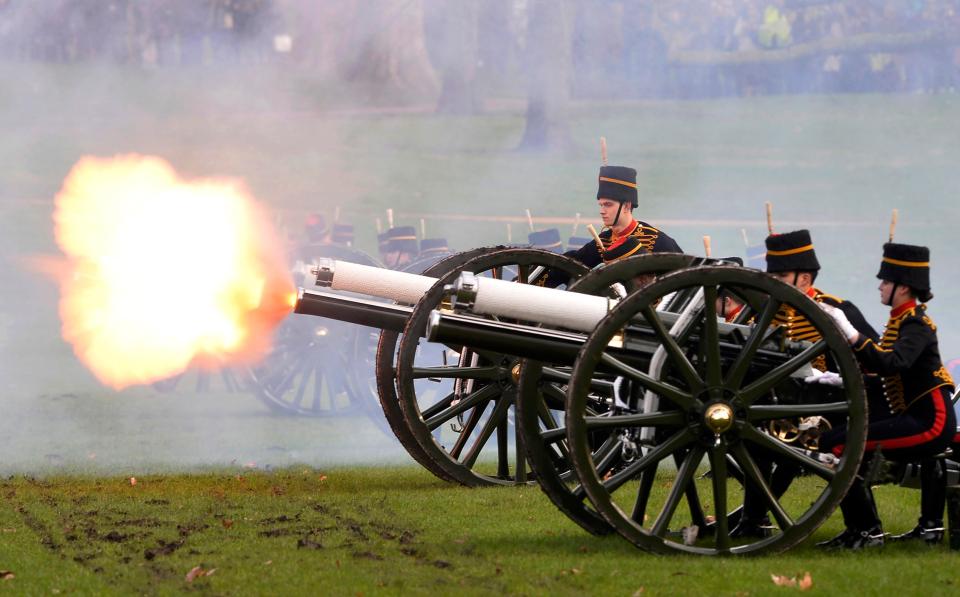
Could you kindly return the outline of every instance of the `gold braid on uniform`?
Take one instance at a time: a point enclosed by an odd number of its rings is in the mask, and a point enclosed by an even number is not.
[[[787,340],[792,341],[801,341],[816,342],[821,339],[821,335],[809,320],[792,306],[784,304],[780,308],[774,318],[773,325],[784,328],[784,333]],[[811,362],[812,367],[821,371],[827,371],[826,355],[820,355]],[[815,293],[811,298],[819,303],[823,297],[836,298],[814,289]]]
[[[653,227],[641,225],[638,221],[636,226],[629,236],[637,238],[644,251],[652,253],[659,236],[660,230]],[[601,242],[597,244],[599,250],[601,255],[615,242],[614,235],[611,228],[611,233],[609,238],[605,238],[601,237]]]
[[[905,393],[902,379],[899,374],[882,377],[884,396],[888,403],[892,413],[903,413],[908,406],[905,401]],[[891,317],[886,325],[879,347],[880,350],[888,352],[892,350],[894,344],[898,338],[901,325],[904,319],[915,311],[911,309],[895,317]]]

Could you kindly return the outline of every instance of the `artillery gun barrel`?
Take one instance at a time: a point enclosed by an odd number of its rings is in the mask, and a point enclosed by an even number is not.
[[[587,339],[587,334],[535,327],[527,325],[491,320],[471,315],[434,309],[428,322],[426,336],[429,341],[457,345],[466,345],[474,349],[487,350],[560,365],[573,365],[580,348]],[[613,341],[607,349],[609,354],[634,367],[646,367],[660,345],[654,331],[641,319],[637,319],[625,329],[622,337]],[[787,342],[782,345],[774,340],[768,340],[757,352],[752,362],[757,369],[769,369],[783,363],[809,346],[806,342]],[[721,358],[728,364],[737,357],[750,330],[748,326],[718,322]],[[680,316],[674,313],[658,313],[667,328]],[[689,339],[695,343],[699,341],[698,335],[692,334]]]
[[[412,312],[412,307],[397,305],[337,294],[299,289],[297,300],[294,309],[294,313],[312,315],[365,326],[401,332]]]

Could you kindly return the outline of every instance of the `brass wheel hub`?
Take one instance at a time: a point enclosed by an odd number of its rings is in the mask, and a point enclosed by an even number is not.
[[[707,407],[704,413],[704,420],[707,427],[717,435],[729,430],[732,426],[734,421],[734,410],[726,403],[719,402],[711,404]]]

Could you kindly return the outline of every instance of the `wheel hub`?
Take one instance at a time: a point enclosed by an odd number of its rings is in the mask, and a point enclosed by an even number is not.
[[[728,430],[732,427],[734,420],[734,412],[731,406],[722,402],[717,402],[708,406],[704,412],[704,420],[707,427],[717,435],[721,434]]]

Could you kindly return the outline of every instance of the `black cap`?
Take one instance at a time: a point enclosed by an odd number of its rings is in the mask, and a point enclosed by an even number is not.
[[[528,233],[528,243],[534,248],[552,251],[558,253],[562,252],[562,243],[559,230],[555,228]]]
[[[883,256],[877,278],[886,280],[912,288],[917,294],[917,298],[922,302],[932,300],[933,296],[930,290],[929,268],[930,252],[928,247],[893,243],[886,243],[883,247]]]
[[[379,250],[381,252],[385,252],[389,243],[389,232],[382,232],[384,233],[379,233],[377,237]]]
[[[446,253],[450,252],[447,240],[444,238],[425,238],[420,243],[420,248],[421,254],[436,253]]]
[[[810,235],[809,230],[800,230],[781,234],[770,235],[766,239],[766,260],[768,273],[774,273],[788,271],[819,271],[820,265],[817,259]]]
[[[635,255],[643,254],[647,252],[638,238],[632,236],[628,236],[621,242],[605,250],[602,255],[604,263],[610,263]]]
[[[579,249],[584,246],[591,243],[595,242],[592,238],[586,237],[581,237],[571,236],[567,242],[567,246],[569,250],[574,250]]]
[[[638,197],[636,179],[636,169],[620,166],[601,166],[599,175],[597,199],[607,199],[623,203],[629,202],[635,209],[638,205]]]
[[[318,213],[313,213],[308,215],[305,221],[305,230],[307,238],[311,242],[320,242],[327,233],[327,228],[324,216]]]
[[[340,244],[351,244],[354,240],[354,229],[353,225],[347,224],[335,224],[333,228],[332,237],[332,242]]]
[[[386,233],[387,241],[386,252],[392,252],[396,251],[417,254],[419,250],[414,227],[410,226],[391,227]]]

